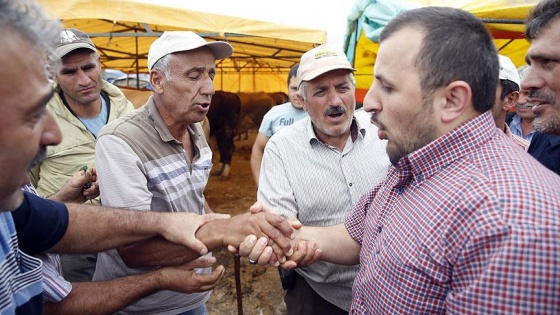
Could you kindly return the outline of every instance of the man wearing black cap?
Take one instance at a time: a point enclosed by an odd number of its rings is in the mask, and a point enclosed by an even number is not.
[[[188,211],[200,214],[211,211],[203,194],[212,165],[212,152],[203,134],[201,124],[209,109],[214,89],[213,80],[216,74],[215,60],[229,57],[234,52],[230,44],[220,41],[208,42],[193,32],[173,31],[165,32],[151,44],[148,55],[148,65],[153,94],[140,109],[105,126],[100,133],[96,148],[96,165],[103,205],[140,210]],[[142,273],[153,268],[186,262],[183,249],[172,245],[155,242],[138,244],[134,246],[110,250],[99,254],[94,280],[99,281],[114,279],[125,275]],[[123,310],[127,314],[163,313],[168,314],[203,314],[210,292],[187,294],[168,291],[162,291],[140,300]],[[210,268],[200,270],[201,274],[210,272]]]
[[[64,29],[59,36],[59,40],[54,53],[61,61],[51,61],[49,65],[55,82],[55,92],[47,106],[48,111],[55,117],[61,129],[63,137],[61,143],[56,146],[47,146],[47,155],[45,160],[30,171],[32,182],[41,196],[49,196],[59,191],[72,176],[85,166],[92,168],[95,164],[95,144],[99,131],[106,123],[126,114],[134,109],[133,105],[129,102],[119,88],[101,79],[101,70],[100,59],[95,46],[86,33],[76,29]],[[91,281],[95,269],[96,257],[95,253],[85,255],[61,255],[61,260],[64,277],[71,282]],[[99,205],[99,198],[91,200],[92,204]]]

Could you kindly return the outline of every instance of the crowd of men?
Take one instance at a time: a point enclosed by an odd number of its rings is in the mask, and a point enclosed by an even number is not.
[[[386,24],[379,37],[380,46],[374,69],[375,79],[365,98],[363,110],[356,110],[354,69],[340,50],[322,44],[304,54],[288,81],[291,103],[266,124],[279,120],[293,122],[259,141],[255,177],[258,184],[258,202],[245,213],[235,216],[215,214],[203,195],[212,165],[212,153],[201,126],[212,100],[217,61],[232,56],[232,45],[222,41],[208,42],[192,31],[166,31],[151,46],[147,57],[153,95],[136,111],[117,88],[100,79],[100,58],[88,35],[77,29],[62,29],[60,23],[46,16],[42,7],[33,0],[0,0],[0,63],[0,91],[3,95],[0,137],[0,161],[4,174],[0,180],[0,314],[59,314],[94,313],[207,315],[206,303],[225,272],[210,252],[222,246],[256,264],[281,266],[287,314],[407,314],[411,313],[560,314],[560,93],[560,1],[541,0],[527,17],[525,37],[532,43],[526,55],[527,68],[521,77],[508,59],[499,56],[488,31],[478,19],[464,10],[445,7],[425,7],[402,12]],[[534,133],[529,141],[515,136],[506,124],[506,114],[522,95],[532,106]],[[73,260],[59,262],[58,254],[88,254],[85,265]]]

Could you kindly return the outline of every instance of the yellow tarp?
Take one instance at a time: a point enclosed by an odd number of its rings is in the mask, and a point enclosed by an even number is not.
[[[495,42],[500,54],[510,57],[517,67],[524,65],[524,56],[530,44],[523,38],[524,28],[523,22],[538,0],[442,0],[407,0],[407,4],[419,6],[447,6],[465,9],[482,20],[495,38]],[[355,52],[353,60],[356,69],[357,87],[357,94],[358,102],[362,101],[373,80],[373,66],[375,62],[376,54],[379,45],[368,39],[362,31],[355,45]],[[361,0],[356,3],[355,7],[359,6],[363,9],[375,2],[370,0]],[[349,27],[353,23],[358,23],[360,16],[356,16],[354,11],[354,16],[349,15]],[[347,33],[347,37],[352,34]]]
[[[208,40],[226,40],[234,47],[234,55],[230,58],[220,61],[217,66],[216,89],[236,92],[240,91],[249,92],[263,91],[267,92],[282,91],[287,92],[286,79],[290,67],[298,61],[304,52],[326,41],[326,31],[317,30],[228,16],[199,12],[176,6],[172,7],[155,3],[148,3],[132,0],[39,0],[53,18],[61,19],[65,27],[80,29],[89,34],[99,50],[103,68],[110,69],[118,69],[128,73],[147,72],[147,55],[150,44],[165,30],[190,30],[196,32]]]

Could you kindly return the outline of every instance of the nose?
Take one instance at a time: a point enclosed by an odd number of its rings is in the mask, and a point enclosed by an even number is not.
[[[48,111],[43,118],[43,131],[41,137],[41,145],[47,146],[48,145],[56,145],[60,143],[62,139],[61,131],[56,121]]]
[[[88,86],[91,80],[89,76],[82,70],[81,69],[77,71],[76,76],[76,80],[77,84],[81,86]]]
[[[209,75],[201,87],[200,93],[203,95],[214,95],[215,93],[214,81]]]
[[[539,71],[536,66],[531,66],[527,72],[525,76],[521,82],[521,90],[525,90],[529,91],[542,88],[544,82],[541,77]]]
[[[363,101],[363,106],[365,111],[368,112],[377,112],[381,111],[381,105],[376,96],[374,91],[375,80],[374,82],[366,94]]]
[[[329,89],[327,92],[327,99],[328,105],[337,106],[342,105],[342,100],[341,95],[335,90],[337,89]]]

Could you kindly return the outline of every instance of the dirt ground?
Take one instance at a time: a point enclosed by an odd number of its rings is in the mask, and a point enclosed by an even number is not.
[[[256,186],[253,180],[250,167],[250,155],[253,142],[257,132],[252,130],[248,139],[235,141],[235,151],[233,156],[230,179],[223,181],[218,177],[211,175],[205,194],[209,204],[215,212],[235,215],[246,211],[256,200]],[[243,257],[240,264],[243,311],[245,315],[275,314],[275,309],[282,301],[284,293],[282,289],[276,267],[270,266],[266,267],[250,265]],[[234,268],[234,258],[225,249],[212,252],[217,257],[218,263],[224,265],[226,272],[224,277],[215,289],[207,305],[209,315],[221,315],[238,314]],[[210,142],[214,152],[214,168],[219,163],[215,144],[211,138]]]

